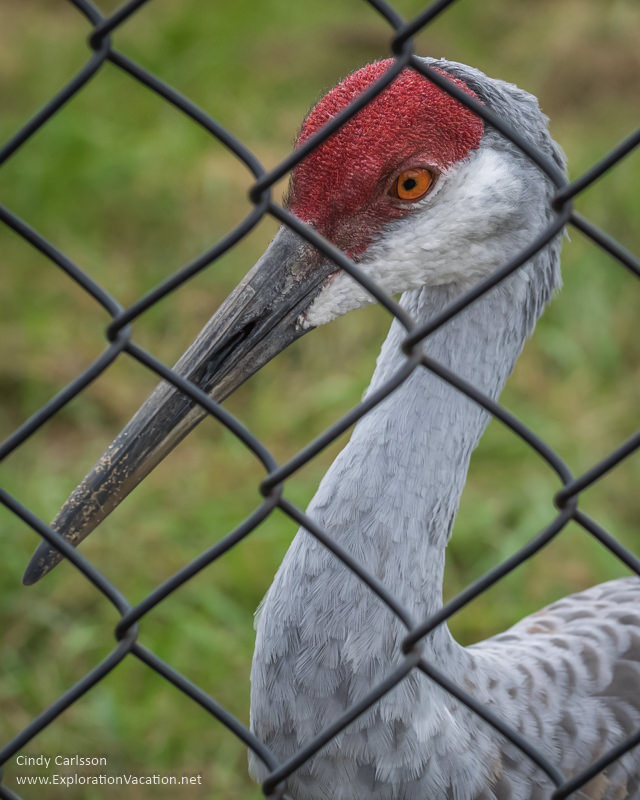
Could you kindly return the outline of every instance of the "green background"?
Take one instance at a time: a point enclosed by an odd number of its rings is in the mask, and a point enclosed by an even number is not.
[[[7,163],[0,176],[0,199],[127,305],[222,237],[249,212],[250,174],[229,152],[181,114],[109,64]],[[302,117],[323,92],[352,69],[388,53],[389,27],[367,4],[353,0],[218,0],[214,2],[155,0],[144,7],[113,37],[118,48],[193,99],[272,167],[290,151]],[[467,62],[537,94],[576,177],[634,128],[640,103],[639,7],[630,0],[494,0],[485,4],[461,0],[416,38],[417,52]],[[638,395],[637,288],[631,275],[574,231],[563,252],[564,289],[542,320],[503,395],[502,402],[561,454],[575,473],[587,469],[631,434]],[[133,603],[234,527],[258,505],[261,468],[221,425],[209,419],[108,519],[82,549]],[[108,773],[202,774],[203,785],[182,790],[181,798],[259,798],[261,793],[247,777],[245,748],[214,719],[132,657],[30,743],[24,753],[108,755]],[[116,614],[68,563],[35,587],[23,588],[19,580],[38,537],[4,509],[0,513],[0,743],[10,738],[110,651]],[[251,536],[142,620],[140,640],[244,720],[248,721],[249,670],[253,641],[252,616],[296,528],[277,512]],[[1,436],[7,435],[103,350],[106,314],[54,266],[4,226],[0,230],[2,277],[0,335]],[[283,461],[354,405],[361,396],[389,322],[387,312],[371,306],[299,341],[240,389],[226,405]],[[448,598],[520,547],[552,519],[556,478],[530,449],[494,421],[474,457],[448,556],[445,593]],[[5,487],[47,521],[157,382],[142,366],[125,356],[4,462],[1,477]],[[63,0],[0,1],[0,140],[5,140],[72,76],[88,57],[85,20]],[[576,526],[450,621],[455,634],[466,643],[493,634],[559,596],[620,575],[626,570]],[[135,340],[172,364],[227,293],[254,262],[277,227],[267,219],[233,250],[134,323]],[[576,207],[631,249],[638,249],[640,154],[633,154],[577,199]],[[638,460],[631,458],[584,494],[581,505],[624,543],[637,549]],[[304,508],[345,436],[287,482],[286,496]],[[175,789],[49,789],[46,798],[174,798]],[[16,790],[15,776],[48,773],[7,765],[7,785]],[[395,7],[408,18],[420,12],[421,2],[398,0]],[[21,791],[25,799],[46,796],[34,788]]]

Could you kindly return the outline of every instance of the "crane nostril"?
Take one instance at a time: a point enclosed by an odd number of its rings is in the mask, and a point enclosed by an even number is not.
[[[203,359],[189,375],[189,380],[199,386],[208,387],[214,380],[219,381],[221,376],[233,363],[237,362],[243,350],[242,343],[248,341],[256,329],[267,315],[261,314],[250,320],[241,327],[219,343],[207,358]]]

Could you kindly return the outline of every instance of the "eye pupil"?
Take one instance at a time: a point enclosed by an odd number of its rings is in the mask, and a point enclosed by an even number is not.
[[[409,191],[413,189],[417,186],[417,181],[413,178],[407,178],[403,183],[403,188],[407,191]]]

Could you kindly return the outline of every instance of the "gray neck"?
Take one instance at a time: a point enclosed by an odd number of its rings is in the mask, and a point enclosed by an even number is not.
[[[475,403],[421,366],[391,395],[357,424],[350,442],[329,470],[308,512],[372,571],[419,619],[441,608],[445,549],[465,482],[470,457],[488,421],[488,415]],[[498,396],[524,344],[526,334],[516,304],[522,292],[518,276],[466,309],[428,339],[424,348],[429,355],[454,371],[492,398]],[[414,319],[425,322],[450,303],[459,291],[447,286],[408,291],[401,300]],[[405,332],[395,321],[380,353],[368,394],[394,375],[405,360],[399,348]]]
[[[329,469],[308,509],[308,514],[394,594],[418,621],[441,607],[444,554],[465,480],[469,459],[487,422],[487,415],[468,399],[420,366],[400,387],[359,422],[350,441]],[[281,757],[289,756],[387,676],[399,659],[405,630],[368,587],[307,532],[301,529],[289,549],[264,602],[259,620],[252,672],[252,728]],[[397,786],[411,785],[418,774],[431,781],[426,765],[433,747],[456,748],[453,742],[437,744],[438,737],[451,735],[446,695],[415,671],[322,750],[322,756],[292,778],[293,796],[312,799],[338,795],[342,776],[334,765],[350,758],[357,764],[386,764],[387,779],[377,779],[373,799],[399,798]],[[517,276],[457,316],[425,344],[428,353],[492,397],[498,395],[526,339],[522,305],[527,278]],[[463,686],[473,669],[476,655],[455,643],[445,624],[423,640],[422,651],[427,660]],[[449,303],[455,293],[447,286],[406,293],[401,301],[416,320],[427,320]],[[369,391],[378,387],[401,367],[403,329],[395,322],[381,352]],[[405,796],[434,796],[439,768],[434,783]],[[483,776],[482,752],[474,752],[474,773]],[[403,740],[403,747],[389,748],[390,729]],[[310,790],[321,772],[326,779],[322,793]],[[253,758],[253,774],[259,779],[265,774]]]

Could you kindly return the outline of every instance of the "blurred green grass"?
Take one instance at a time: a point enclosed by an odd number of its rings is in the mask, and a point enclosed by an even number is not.
[[[203,131],[109,64],[7,164],[0,178],[0,200],[52,241],[126,305],[223,236],[249,212],[247,170]],[[289,3],[284,0],[222,0],[213,4],[159,1],[145,5],[114,38],[119,48],[199,103],[271,167],[289,151],[302,116],[321,94],[347,72],[387,53],[388,28],[378,16],[362,2]],[[636,40],[640,11],[632,0],[574,0],[480,4],[461,0],[416,38],[418,52],[464,61],[537,94],[576,177],[635,127],[640,97],[640,55]],[[631,434],[638,397],[637,291],[631,275],[574,231],[562,254],[565,287],[539,325],[502,398],[505,405],[557,450],[576,473],[587,468]],[[260,467],[216,422],[207,421],[108,519],[82,549],[133,602],[239,523],[259,504]],[[32,742],[25,752],[108,754],[110,772],[201,773],[204,784],[183,793],[190,798],[257,798],[262,795],[247,777],[245,748],[198,707],[134,659],[129,659]],[[115,613],[68,564],[30,590],[19,583],[37,536],[5,511],[0,512],[0,742],[13,735],[110,651]],[[241,544],[145,617],[140,626],[141,641],[248,722],[248,675],[253,642],[252,615],[296,529],[278,513]],[[41,255],[4,227],[0,232],[3,284],[0,435],[5,436],[75,376],[104,348],[105,314]],[[226,405],[283,460],[356,403],[367,383],[389,316],[377,307],[351,315],[298,342],[237,392]],[[448,555],[447,598],[522,545],[552,518],[555,478],[537,457],[496,422],[491,424],[474,458]],[[2,484],[47,521],[156,382],[152,375],[124,357],[2,464]],[[0,1],[3,23],[0,29],[0,141],[11,135],[87,58],[85,23],[68,3]],[[625,573],[616,561],[574,525],[544,551],[454,618],[451,627],[465,643],[489,635],[561,595]],[[171,364],[263,249],[276,227],[266,220],[237,247],[134,323],[136,340]],[[640,155],[634,154],[577,199],[577,208],[629,247],[638,250]],[[584,495],[583,507],[627,545],[637,548],[638,458],[626,461]],[[344,437],[292,478],[286,493],[295,503],[306,504]],[[107,793],[85,787],[48,792],[47,797],[99,799]],[[161,788],[118,790],[121,797],[170,797]],[[416,0],[398,0],[397,8],[408,17],[422,9]],[[15,789],[16,766],[7,767],[7,785]]]

